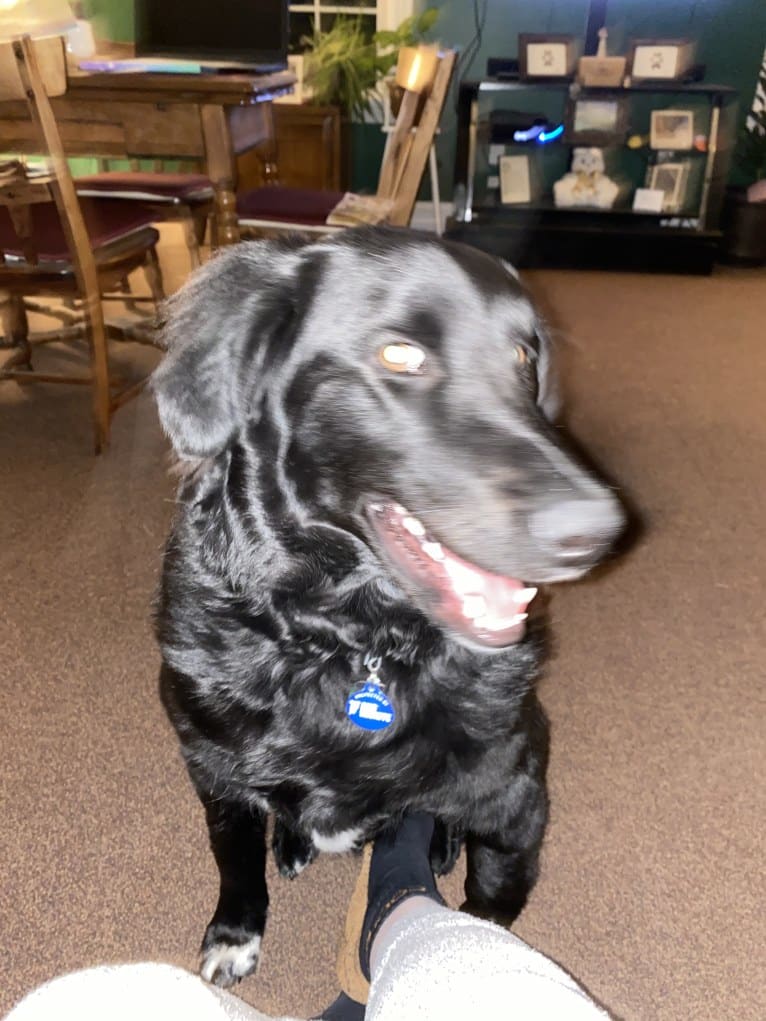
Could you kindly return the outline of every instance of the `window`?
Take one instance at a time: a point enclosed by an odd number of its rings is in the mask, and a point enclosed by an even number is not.
[[[294,53],[303,49],[300,42],[303,37],[312,35],[314,24],[324,31],[328,30],[338,15],[359,16],[369,23],[370,35],[377,29],[391,29],[396,27],[407,17],[413,14],[414,0],[344,0],[338,3],[331,0],[290,0],[290,48]]]

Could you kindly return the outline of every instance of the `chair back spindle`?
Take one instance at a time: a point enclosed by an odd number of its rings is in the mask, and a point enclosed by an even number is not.
[[[62,95],[66,90],[66,68],[63,38],[59,37],[34,41],[27,35],[8,43],[0,43],[0,99],[3,86],[17,95],[19,89],[26,100],[32,121],[37,131],[52,171],[51,179],[47,183],[56,206],[69,251],[75,276],[83,300],[87,337],[91,350],[93,372],[101,383],[92,389],[96,420],[109,419],[109,370],[106,345],[93,343],[93,331],[105,332],[98,274],[89,238],[56,121],[51,107],[48,88],[52,95]],[[12,56],[13,66],[8,59],[9,50]],[[30,237],[28,245],[34,244]]]
[[[387,146],[379,177],[377,192],[379,198],[393,200],[394,206],[387,219],[389,223],[401,226],[409,224],[434,137],[436,133],[454,68],[456,54],[455,50],[445,50],[439,55],[433,80],[425,93],[425,101],[420,93],[405,89],[397,118]]]

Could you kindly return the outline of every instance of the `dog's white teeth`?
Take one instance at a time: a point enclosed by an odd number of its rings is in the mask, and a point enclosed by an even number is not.
[[[486,614],[487,606],[485,598],[480,595],[470,595],[464,599],[463,606],[463,614],[468,618],[473,619],[481,617]]]
[[[483,586],[483,582],[481,576],[474,571],[466,567],[462,564],[453,560],[447,560],[445,566],[448,574],[453,584],[458,591],[464,594],[476,593],[477,589],[481,590]]]
[[[443,562],[445,559],[445,555],[442,547],[440,543],[432,542],[424,542],[421,547],[424,553],[430,558],[438,562]]]
[[[425,527],[422,524],[417,518],[411,516],[403,517],[402,525],[408,532],[417,537],[423,537],[426,533]]]
[[[400,516],[407,515],[408,513],[405,507],[395,502],[392,506],[395,513]]]
[[[498,618],[484,617],[475,619],[474,623],[491,631],[502,631],[520,625],[528,619],[528,613],[519,613],[510,618]]]
[[[530,603],[535,597],[537,595],[538,589],[534,587],[519,589],[513,593],[513,599],[518,603],[526,605]]]

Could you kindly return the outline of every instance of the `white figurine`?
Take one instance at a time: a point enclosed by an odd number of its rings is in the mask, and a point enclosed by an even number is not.
[[[597,148],[574,147],[570,171],[554,184],[554,198],[556,207],[591,207],[607,209],[612,207],[618,196],[620,189],[617,183],[606,175],[602,149]]]

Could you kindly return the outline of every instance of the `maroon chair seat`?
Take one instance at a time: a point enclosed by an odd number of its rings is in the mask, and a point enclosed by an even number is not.
[[[278,186],[265,186],[237,196],[237,213],[240,220],[274,221],[314,226],[320,226],[326,223],[327,217],[343,197],[343,192],[327,191],[293,188]]]
[[[150,209],[137,203],[126,203],[119,200],[86,198],[79,200],[86,227],[97,261],[100,250],[140,231],[146,231],[146,248],[156,244],[159,238],[157,231],[150,227],[155,217]],[[32,238],[40,263],[69,263],[71,257],[55,204],[51,201],[29,205],[32,223]],[[24,258],[24,246],[14,227],[7,207],[0,207],[0,248],[6,256]]]
[[[204,174],[184,173],[107,171],[102,173],[80,177],[74,181],[79,196],[107,196],[111,198],[127,199],[161,203],[178,204],[183,203],[187,205],[211,201],[214,193],[211,181]]]

